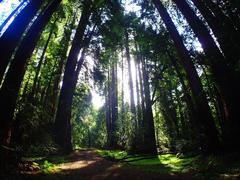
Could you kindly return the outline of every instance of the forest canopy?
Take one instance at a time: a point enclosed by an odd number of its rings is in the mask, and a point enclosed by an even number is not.
[[[89,147],[114,150],[119,149],[139,154],[178,153],[203,153],[207,154],[239,150],[240,144],[237,139],[240,135],[240,90],[238,85],[240,72],[240,4],[237,0],[117,0],[13,0],[8,2],[0,1],[0,39],[0,124],[1,162],[5,160],[9,148],[26,153],[37,153],[48,154],[58,151],[69,153],[78,148]]]

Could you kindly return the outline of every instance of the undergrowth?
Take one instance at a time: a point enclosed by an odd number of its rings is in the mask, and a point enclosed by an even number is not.
[[[145,171],[153,172],[157,172],[163,174],[167,174],[172,173],[177,174],[184,173],[188,173],[192,174],[201,179],[210,179],[227,178],[234,179],[240,177],[240,160],[238,154],[233,154],[225,155],[224,157],[215,155],[205,156],[200,155],[190,156],[186,156],[180,157],[174,154],[162,154],[153,156],[147,155],[130,155],[126,152],[117,150],[116,151],[112,150],[97,150],[98,154],[103,157],[113,159],[117,161],[122,162],[127,166],[139,168]]]

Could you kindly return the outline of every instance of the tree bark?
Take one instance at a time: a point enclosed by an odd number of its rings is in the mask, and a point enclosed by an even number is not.
[[[141,114],[140,97],[139,82],[139,78],[138,80],[139,75],[138,72],[139,74],[138,65],[138,60],[136,54],[135,56],[135,70],[136,78],[135,76],[136,80],[136,91],[137,99],[136,97],[137,103],[137,133],[139,130],[139,123],[141,120]]]
[[[167,11],[163,5],[160,0],[152,0],[152,1],[155,5],[171,36],[174,42],[181,61],[180,62],[184,68],[186,72],[187,77],[193,96],[197,108],[197,112],[198,124],[203,128],[200,128],[200,131],[206,136],[201,138],[202,139],[201,146],[203,151],[210,152],[214,151],[218,149],[219,145],[218,133],[214,123],[210,108],[209,108],[205,93],[203,90],[202,84],[193,63],[191,58],[190,57],[181,37],[178,32],[174,24]]]
[[[139,61],[137,65],[138,66],[139,78],[140,92],[141,102],[142,118],[141,122],[139,124],[140,127],[143,127],[143,120],[145,109],[145,100],[144,93],[145,89],[144,91],[143,81],[143,77],[142,68],[141,69],[142,65],[141,61],[142,55],[140,58],[139,56]]]
[[[234,64],[238,61],[239,57],[239,46],[236,42],[235,44],[236,38],[236,34],[238,34],[235,29],[235,28],[230,25],[229,22],[230,19],[225,18],[218,19],[221,17],[216,16],[206,5],[204,1],[198,0],[191,0],[201,13],[216,37],[223,52],[226,58]],[[228,25],[225,24],[227,23]]]
[[[144,92],[145,98],[146,108],[144,112],[143,124],[144,144],[144,153],[154,154],[158,154],[157,153],[156,141],[155,136],[154,121],[152,109],[152,102],[150,94],[150,89],[149,78],[148,73],[146,69],[146,64],[144,59],[142,59],[142,63],[143,65],[142,69],[143,73],[143,78]]]
[[[6,137],[7,133],[11,127],[13,117],[17,99],[20,87],[25,73],[27,61],[30,57],[43,30],[46,25],[49,21],[53,13],[54,13],[61,1],[62,0],[54,0],[46,9],[37,19],[33,24],[22,42],[20,47],[19,47],[8,71],[0,92],[0,106],[4,108],[0,108],[0,132],[1,130],[0,137],[1,143],[6,144],[10,143],[5,140],[11,137]]]
[[[118,105],[117,88],[117,63],[115,62],[114,61],[112,65],[111,80],[111,134],[110,143],[110,147],[114,149],[117,148],[117,141],[116,136],[117,124],[118,110]]]
[[[110,78],[110,68],[108,65],[108,73],[107,71],[108,75],[107,78],[108,78],[107,82],[106,93],[106,104],[105,102],[106,110],[106,120],[107,136],[107,146],[110,147],[111,137],[111,121],[112,123],[111,118],[111,93]]]
[[[130,106],[132,115],[134,122],[133,121],[135,129],[137,129],[136,124],[137,126],[136,117],[136,112],[135,103],[133,87],[133,81],[132,74],[131,63],[129,47],[129,38],[127,30],[125,30],[125,42],[126,54],[128,66],[129,81],[130,95]]]
[[[177,61],[171,54],[167,49],[166,51],[167,55],[169,58],[174,67],[178,77],[183,89],[184,95],[184,99],[188,107],[188,111],[190,122],[190,127],[195,129],[197,132],[196,119],[195,117],[194,117],[197,112],[196,111],[196,107],[192,99],[191,94],[190,94],[188,89],[187,86],[184,81],[184,77],[182,73],[180,72],[179,68],[180,68],[177,63]]]
[[[53,86],[53,92],[52,101],[53,107],[52,111],[54,115],[55,115],[57,108],[57,104],[59,95],[60,87],[59,87],[62,77],[62,75],[64,68],[66,62],[65,62],[67,58],[67,52],[70,45],[72,30],[74,29],[74,25],[76,20],[75,21],[76,15],[76,11],[75,13],[72,20],[70,24],[67,23],[66,26],[67,26],[64,31],[64,35],[60,42],[61,46],[62,44],[59,54],[60,57],[59,62],[54,79]]]
[[[56,143],[60,145],[63,149],[67,151],[67,152],[72,151],[71,134],[71,122],[70,124],[71,116],[71,111],[73,96],[74,89],[73,85],[75,77],[75,69],[77,64],[78,56],[79,52],[82,47],[84,33],[87,25],[89,21],[89,18],[91,14],[91,9],[88,8],[90,7],[84,6],[83,9],[81,17],[73,40],[71,49],[69,53],[65,69],[62,87],[60,93],[59,101],[58,106],[57,112],[55,120],[55,137]]]
[[[225,59],[221,53],[207,29],[200,20],[191,9],[185,0],[174,0],[177,6],[184,15],[189,23],[189,24],[198,38],[198,39],[202,45],[203,49],[209,60],[210,64],[211,71],[213,75],[216,84],[220,92],[222,97],[222,101],[224,101],[226,105],[226,112],[229,116],[228,120],[230,129],[229,131],[233,132],[231,139],[235,137],[240,134],[236,127],[240,128],[240,122],[239,118],[240,118],[239,112],[240,102],[240,97],[239,93],[240,89],[234,84],[237,84],[232,71],[228,66]],[[235,146],[236,144],[235,142],[231,147]],[[240,143],[236,143],[239,145],[240,149]]]
[[[25,30],[33,18],[37,13],[44,1],[42,0],[31,0],[29,4],[21,11],[10,25],[4,33],[0,38],[0,47],[1,51],[0,56],[0,63],[1,61],[0,68],[0,84],[2,80],[7,67],[14,52],[14,51],[18,44]]]
[[[42,67],[42,65],[47,49],[52,36],[55,28],[55,24],[57,20],[57,17],[56,19],[52,25],[51,29],[48,36],[47,40],[43,48],[43,50],[40,58],[38,64],[35,75],[33,84],[32,89],[32,91],[30,95],[30,99],[32,99],[34,95],[36,90],[36,86],[40,71]]]

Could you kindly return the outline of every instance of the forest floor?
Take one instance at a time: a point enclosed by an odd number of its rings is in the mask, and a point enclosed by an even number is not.
[[[99,151],[91,149],[82,150],[76,151],[66,156],[56,156],[32,158],[27,158],[23,159],[22,163],[18,165],[18,171],[17,176],[13,174],[12,176],[6,176],[6,179],[54,179],[71,179],[90,180],[113,179],[129,179],[133,180],[136,179],[140,180],[161,179],[229,179],[236,179],[240,178],[240,173],[235,172],[231,174],[223,174],[216,176],[216,173],[211,173],[210,175],[204,176],[204,174],[208,173],[209,169],[204,172],[200,169],[195,170],[192,164],[195,159],[191,158],[181,160],[172,155],[165,155],[158,158],[154,157],[150,157],[131,156],[131,158],[121,157],[121,160],[118,160],[119,152],[113,154],[118,156],[113,158],[110,151]],[[141,162],[145,165],[141,167]],[[202,165],[206,167],[207,163]]]

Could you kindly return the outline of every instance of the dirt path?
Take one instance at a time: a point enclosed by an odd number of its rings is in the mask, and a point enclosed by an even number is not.
[[[138,179],[136,180],[165,179],[194,179],[188,175],[165,174],[165,175],[157,173],[150,172],[146,172],[140,169],[132,167],[127,167],[120,163],[111,161],[101,157],[93,150],[85,150],[83,151],[75,152],[70,155],[65,157],[66,163],[61,164],[57,172],[49,174],[38,174],[25,176],[24,180],[25,179],[62,179],[66,180],[70,179],[71,180],[75,179],[84,180],[90,180],[117,179],[124,180],[128,179],[133,180]]]

